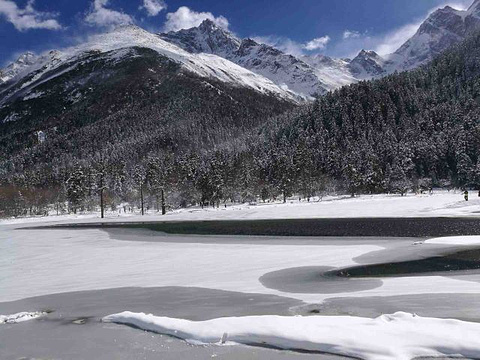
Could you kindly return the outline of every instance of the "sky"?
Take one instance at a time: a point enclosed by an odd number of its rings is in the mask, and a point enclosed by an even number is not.
[[[435,9],[448,5],[460,9],[466,9],[474,0],[0,0],[0,66],[5,65],[26,51],[40,52],[69,46],[82,41],[92,34],[106,31],[121,24],[132,23],[154,32],[174,31],[195,26],[207,18],[243,38],[247,37],[276,46],[293,55],[318,53],[338,57],[352,57],[362,49],[374,50],[383,55],[394,51],[415,32],[422,21]]]

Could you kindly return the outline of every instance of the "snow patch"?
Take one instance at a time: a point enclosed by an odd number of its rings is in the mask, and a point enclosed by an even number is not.
[[[44,312],[21,312],[16,314],[8,315],[0,315],[0,325],[3,324],[12,324],[19,323],[35,319],[45,315],[47,314]]]
[[[37,92],[33,92],[28,94],[28,95],[23,98],[23,101],[27,101],[29,100],[38,98],[43,96],[44,94],[44,92],[38,91]]]
[[[480,324],[450,319],[425,318],[412,314],[400,312],[390,315],[383,315],[375,319],[345,316],[329,316],[295,317],[267,316],[222,318],[199,322],[149,315],[142,313],[123,312],[105,317],[102,321],[134,326],[144,330],[177,337],[194,344],[243,344],[247,345],[258,344],[279,348],[331,353],[371,360],[403,359],[407,360],[417,357],[450,356],[460,356],[477,359],[480,355]]]
[[[430,239],[425,242],[429,244],[452,245],[469,246],[476,245],[480,245],[480,236],[454,236],[452,237],[445,237]]]
[[[15,113],[12,113],[3,119],[2,122],[3,123],[13,122],[19,119],[19,115],[18,114],[14,112]]]

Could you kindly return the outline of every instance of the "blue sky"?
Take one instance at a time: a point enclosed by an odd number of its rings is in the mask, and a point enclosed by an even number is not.
[[[107,30],[118,24],[131,22],[152,31],[175,30],[196,25],[204,18],[210,18],[241,37],[252,37],[258,40],[275,45],[291,53],[319,53],[341,57],[352,56],[363,48],[376,50],[381,53],[391,52],[416,31],[419,24],[434,9],[448,4],[458,8],[466,8],[474,0],[164,0],[0,0],[0,64],[5,64],[26,50],[38,52],[71,45],[90,34]]]

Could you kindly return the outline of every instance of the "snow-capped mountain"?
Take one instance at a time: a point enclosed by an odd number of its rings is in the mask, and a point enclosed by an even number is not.
[[[37,56],[32,53],[26,53],[13,63],[0,71],[0,94],[11,96],[11,85],[21,80],[27,75],[35,73],[35,77],[29,80],[31,85],[44,74],[91,51],[102,53],[115,50],[139,47],[151,49],[179,64],[185,69],[202,77],[213,78],[236,86],[245,87],[292,101],[297,101],[301,98],[306,99],[358,81],[381,77],[390,73],[412,69],[428,62],[451,46],[461,41],[474,31],[480,29],[480,0],[476,0],[466,11],[460,11],[447,6],[432,13],[419,28],[415,35],[392,54],[383,57],[372,51],[363,50],[353,59],[337,59],[322,55],[312,55],[294,56],[267,44],[263,44],[251,39],[242,39],[220,27],[210,20],[206,20],[197,27],[163,34],[153,34],[133,25],[121,27],[113,31],[92,37],[89,41],[78,46]]]
[[[396,71],[409,70],[429,62],[435,57],[453,45],[463,40],[474,31],[480,29],[480,0],[475,0],[468,10],[460,11],[447,6],[432,13],[420,27],[415,35],[392,54],[383,57],[373,51],[362,50],[354,59],[336,59],[321,55],[307,56],[294,56],[283,52],[267,44],[261,44],[251,39],[241,39],[209,20],[205,20],[200,26],[189,29],[160,34],[161,38],[178,46],[191,53],[201,53],[216,54],[269,79],[279,86],[305,96],[320,94],[357,81],[381,77]]]
[[[56,69],[60,69],[66,64],[71,64],[68,70],[72,70],[82,62],[78,61],[90,53],[106,53],[124,49],[126,54],[128,49],[137,48],[144,48],[154,50],[159,54],[181,65],[183,69],[202,77],[215,79],[234,86],[250,88],[261,93],[275,96],[290,101],[299,101],[300,99],[297,95],[287,89],[281,88],[268,79],[234,63],[224,58],[213,54],[188,52],[169,42],[164,41],[157,35],[146,31],[134,25],[120,27],[110,32],[94,36],[86,43],[73,47],[57,51],[52,51],[37,57],[29,53],[22,56],[14,63],[1,72],[3,80],[0,84],[0,104],[15,94],[19,89],[14,87],[18,82],[22,82],[20,90],[24,90],[28,87],[32,92],[39,80],[49,73],[48,82],[63,72],[54,73]],[[115,52],[116,56],[121,56],[121,52]]]
[[[298,94],[305,96],[321,95],[328,91],[353,82],[357,80],[351,73],[347,62],[320,55],[311,57],[307,56],[297,57],[283,52],[270,45],[259,43],[249,38],[245,39],[240,39],[228,31],[218,26],[210,20],[205,20],[200,26],[189,29],[166,33],[159,35],[165,40],[175,44],[192,53],[208,53],[221,56],[237,64],[269,79],[282,88],[286,88]]]
[[[242,41],[231,33],[219,27],[213,22],[209,20],[206,20],[197,27],[192,28],[175,32],[170,32],[167,34],[160,34],[161,37],[169,42],[173,43],[191,53],[206,53],[215,54],[224,57],[230,56],[234,52],[240,47]]]
[[[370,51],[362,50],[354,59],[350,61],[348,65],[349,69],[354,77],[358,79],[369,79],[373,77],[379,77],[386,74],[386,72],[384,68],[385,64],[385,59],[384,59],[374,51]]]
[[[0,85],[8,81],[16,76],[24,70],[34,64],[38,57],[32,52],[27,52],[19,57],[16,61],[12,63],[5,68],[0,70]]]
[[[243,67],[268,78],[279,86],[303,95],[310,95],[314,93],[324,93],[328,90],[325,84],[316,77],[313,68],[293,56],[285,54],[271,46],[260,44],[251,39],[242,40],[218,26],[210,20],[204,20],[200,26],[189,29],[159,35],[165,40],[175,44],[192,53],[206,53],[221,56]]]
[[[388,59],[384,67],[387,72],[409,70],[429,62],[435,57],[450,47],[460,42],[473,32],[480,29],[480,0],[476,0],[466,11],[457,10],[449,6],[447,6],[432,13],[422,24],[414,36],[411,38],[395,52],[387,57]]]
[[[121,152],[142,156],[154,150],[188,152],[213,146],[236,137],[264,122],[268,117],[278,115],[295,107],[300,100],[298,96],[277,86],[271,81],[223,58],[212,54],[193,54],[163,40],[158,36],[134,26],[127,26],[90,38],[87,42],[73,47],[41,54],[27,66],[17,69],[10,79],[0,85],[0,168],[17,165],[5,164],[4,159],[23,152],[43,151],[41,157],[25,155],[30,164],[53,161],[62,156],[65,161],[75,149],[83,153],[79,156],[92,157],[96,152],[81,150],[106,148],[114,143],[118,157]]]

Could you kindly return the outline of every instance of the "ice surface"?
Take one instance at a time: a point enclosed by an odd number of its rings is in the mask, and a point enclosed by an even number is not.
[[[54,230],[14,229],[34,223],[51,222],[99,222],[98,214],[9,220],[0,223],[0,302],[16,300],[34,296],[73,291],[104,289],[131,286],[148,287],[171,286],[182,286],[285,296],[312,303],[319,303],[331,297],[357,297],[429,294],[480,294],[480,283],[438,276],[424,276],[400,278],[381,278],[383,285],[375,289],[337,294],[294,294],[266,288],[257,280],[266,273],[290,268],[314,266],[346,267],[356,265],[354,259],[367,253],[384,249],[373,242],[369,245],[362,244],[340,245],[274,245],[245,243],[239,244],[211,244],[162,242],[119,241],[112,239],[103,231],[91,229]],[[468,202],[463,201],[460,193],[439,192],[433,195],[387,196],[383,195],[354,198],[332,197],[326,198],[321,202],[305,202],[291,201],[286,204],[274,203],[254,206],[246,205],[230,206],[226,209],[186,209],[172,213],[167,216],[117,216],[102,220],[106,222],[150,220],[199,220],[340,217],[353,217],[464,216],[477,216],[480,199],[474,198]],[[414,251],[431,245],[427,242]]]
[[[221,244],[201,244],[193,243],[121,241],[111,239],[105,231],[91,229],[69,230],[16,230],[12,226],[0,227],[0,302],[17,300],[29,297],[75,291],[129,287],[151,287],[174,286],[196,287],[240,292],[293,296],[271,289],[267,289],[257,280],[265,273],[298,266],[315,266],[321,264],[326,266],[343,267],[356,264],[352,259],[365,253],[383,249],[378,246],[368,245],[337,246],[295,245]],[[308,293],[300,296],[308,298]]]

